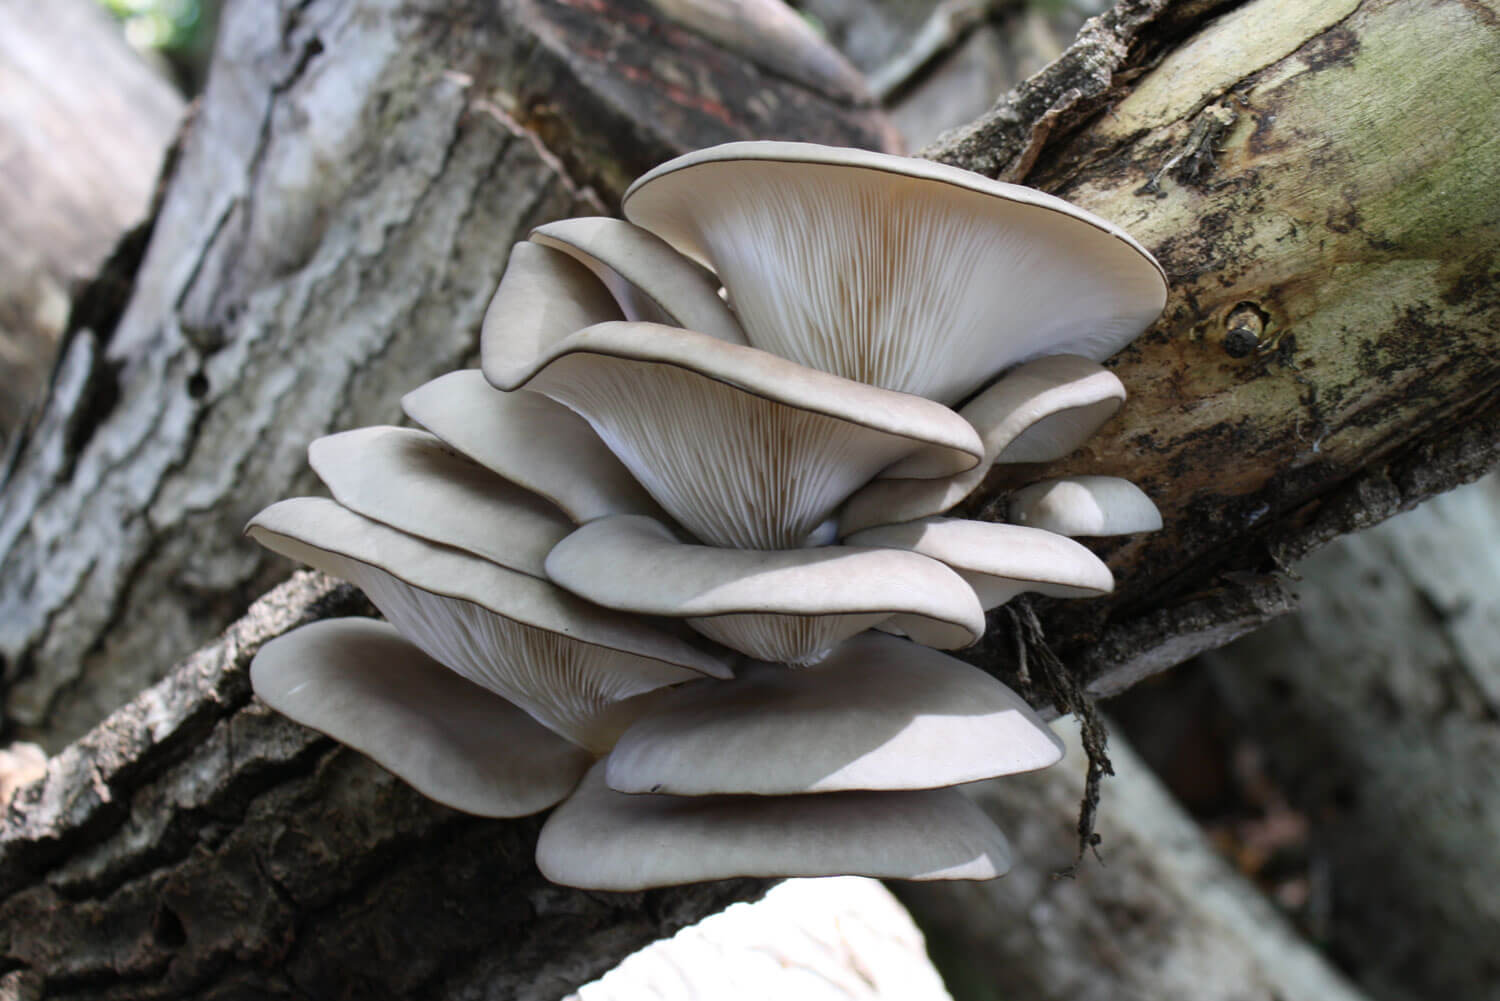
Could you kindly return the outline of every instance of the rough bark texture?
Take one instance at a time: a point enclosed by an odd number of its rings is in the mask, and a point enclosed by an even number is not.
[[[1500,895],[1500,584],[1500,484],[1492,478],[1442,497],[1364,533],[1340,539],[1298,566],[1301,611],[1203,660],[1245,737],[1268,749],[1270,767],[1292,802],[1311,821],[1310,866],[1324,877],[1328,892],[1320,927],[1330,949],[1378,998],[1401,1001],[1441,997],[1482,1001],[1500,998]]]
[[[715,89],[721,77],[666,70],[697,42],[661,35],[667,62],[579,89],[607,60],[569,61],[557,39],[597,29],[621,52],[656,29],[635,4],[526,2],[404,5],[311,0],[294,6],[241,3],[226,16],[224,51],[124,318],[75,336],[52,408],[0,501],[0,633],[16,722],[57,744],[239,606],[269,572],[256,553],[228,541],[261,503],[309,484],[300,456],[307,439],[331,428],[391,419],[399,392],[464,359],[511,240],[532,223],[587,202],[581,182],[609,197],[671,138],[674,123],[732,106],[762,132],[797,100],[709,103],[660,87],[663,80]],[[1162,256],[1176,284],[1166,319],[1117,365],[1136,398],[1093,448],[1061,465],[1142,479],[1169,518],[1160,538],[1112,548],[1127,590],[1103,611],[1051,619],[1053,638],[1103,691],[1225,640],[1290,606],[1275,560],[1473,475],[1494,459],[1497,310],[1492,284],[1499,198],[1481,165],[1497,141],[1493,106],[1471,96],[1494,90],[1500,30],[1482,1],[1371,0],[1320,22],[1277,2],[1174,4],[1136,0],[1092,25],[1078,46],[941,155],[1035,180],[1127,225]],[[755,888],[744,883],[618,898],[542,888],[528,856],[536,824],[469,821],[422,802],[371,766],[245,702],[243,659],[258,639],[315,611],[292,591],[64,753],[0,831],[9,989],[54,997],[556,997],[645,939]],[[1266,313],[1267,350],[1237,361],[1223,352],[1224,319],[1240,301]],[[807,139],[866,121],[803,93]],[[1427,104],[1420,144],[1401,132],[1416,94]],[[1184,181],[1163,165],[1190,162],[1211,170]],[[680,113],[638,101],[665,91]],[[561,166],[535,143],[538,133],[565,156]],[[1202,25],[1209,11],[1233,7],[1226,22]],[[1234,125],[1194,135],[1230,111]],[[655,109],[627,129],[630,107]],[[634,97],[607,89],[645,80]]]
[[[1109,602],[1071,604],[1047,618],[1055,644],[1098,693],[1116,692],[1146,673],[1223,642],[1290,607],[1275,570],[1335,535],[1365,526],[1478,475],[1495,463],[1499,438],[1500,196],[1491,179],[1500,151],[1500,105],[1474,97],[1500,89],[1500,4],[1371,0],[1290,6],[1266,0],[1236,6],[1194,37],[1176,36],[1195,5],[1127,1],[1086,28],[1072,50],[975,125],[927,151],[942,159],[1046,188],[1124,225],[1161,259],[1173,286],[1163,320],[1112,362],[1132,399],[1086,448],[1050,468],[997,471],[970,510],[993,513],[1011,484],[1038,475],[1087,472],[1124,475],[1143,485],[1163,510],[1166,531],[1106,548],[1122,588]],[[1238,357],[1225,345],[1231,328],[1260,326],[1255,349]],[[1010,644],[1002,641],[988,655],[1003,659]]]
[[[1072,878],[1056,878],[1071,865],[1076,806],[1084,785],[1084,754],[1070,728],[1070,757],[1064,764],[1037,774],[987,782],[971,787],[978,801],[1007,832],[1021,862],[1005,879],[985,883],[897,885],[897,894],[923,928],[940,969],[957,1001],[1359,1001],[1362,996],[1290,927],[1256,889],[1232,870],[1124,740],[1110,741],[1117,772],[1101,808],[1100,825],[1110,831],[1099,863],[1084,864]]]
[[[5,140],[0,161],[0,454],[40,394],[68,314],[73,283],[93,274],[122,233],[145,217],[159,164],[183,110],[183,100],[132,51],[108,16],[92,0],[57,0],[43,5],[19,0],[0,0],[0,134]]]
[[[96,317],[71,337],[56,393],[0,494],[0,653],[11,725],[55,750],[72,740],[229,622],[288,568],[238,538],[247,517],[277,498],[313,488],[303,452],[310,439],[331,430],[398,420],[400,394],[471,359],[481,318],[513,243],[536,225],[564,215],[598,213],[640,170],[689,147],[755,135],[792,136],[863,145],[884,142],[884,120],[759,73],[755,67],[651,16],[641,3],[313,1],[294,4],[240,2],[225,11],[217,63],[123,315]]]
[[[362,757],[277,715],[250,697],[247,663],[263,641],[315,616],[358,614],[369,608],[354,590],[302,573],[263,599],[227,633],[51,761],[44,781],[20,791],[0,832],[0,945],[7,976],[0,980],[0,998],[327,998],[360,999],[557,998],[614,965],[623,955],[735,900],[755,896],[763,885],[742,880],[639,894],[590,894],[552,887],[537,873],[531,858],[540,819],[484,821],[437,806]]]

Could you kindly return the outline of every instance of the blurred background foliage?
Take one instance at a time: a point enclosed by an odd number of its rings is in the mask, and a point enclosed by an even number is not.
[[[196,95],[201,89],[211,51],[221,0],[95,0],[120,22],[131,45],[150,59],[189,97]]]

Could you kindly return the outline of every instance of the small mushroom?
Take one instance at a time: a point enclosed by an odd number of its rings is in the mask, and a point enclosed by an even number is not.
[[[1165,302],[1165,274],[1150,255],[1118,227],[1050,195],[930,161],[801,143],[744,141],[689,153],[653,169],[630,186],[623,200],[624,215],[721,277],[750,344],[799,363],[863,382],[953,404],[1017,362],[1048,354],[1076,354],[1101,361],[1124,346],[1157,317]]]
[[[584,265],[568,255],[536,243],[520,242],[513,246],[502,280],[486,311],[481,330],[481,346],[485,376],[501,388],[510,388],[491,376],[491,365],[511,365],[515,359],[527,360],[573,332],[596,323],[622,319],[623,312],[605,286]]]
[[[615,322],[596,325],[565,338],[522,365],[509,353],[505,365],[485,357],[485,376],[507,390],[523,384],[578,411],[669,514],[702,541],[728,548],[784,549],[799,545],[858,487],[883,468],[919,447],[946,458],[950,474],[973,466],[983,451],[976,431],[956,413],[931,401],[855,382],[695,332],[648,323]]]
[[[530,235],[531,241],[567,254],[586,266],[609,290],[629,320],[641,320],[683,327],[713,336],[730,343],[746,344],[742,329],[718,293],[719,283],[707,271],[680,255],[654,235],[626,221],[605,217],[584,217],[557,221],[534,229]]]
[[[779,795],[854,790],[898,790],[947,786],[1046,767],[1062,758],[1063,744],[1018,695],[986,673],[959,660],[894,637],[869,632],[848,640],[814,670],[793,671],[771,664],[748,664],[732,682],[685,685],[661,696],[651,712],[627,729],[607,760],[609,787],[627,793],[658,792],[682,796],[729,794]]]
[[[603,761],[592,768],[573,795],[554,811],[544,826],[537,847],[537,863],[543,875],[555,883],[593,890],[626,891],[742,876],[767,877],[850,875],[921,880],[995,878],[1010,868],[1010,850],[1003,835],[974,803],[952,788],[894,792],[849,792],[777,797],[628,795],[607,788]]]
[[[682,543],[663,525],[642,517],[621,516],[598,520],[578,529],[556,545],[546,559],[546,572],[553,581],[583,598],[615,610],[684,619],[697,631],[753,658],[800,666],[816,663],[838,643],[897,613],[920,621],[941,647],[972,645],[984,632],[983,610],[968,583],[941,563],[916,553],[890,549],[834,546],[773,551],[727,549]]]
[[[1082,445],[1120,406],[1126,394],[1117,376],[1092,360],[1072,355],[1049,355],[1015,368],[958,411],[979,432],[985,454],[977,466],[952,476],[930,479],[934,466],[925,452],[916,452],[890,467],[852,496],[841,513],[841,530],[846,534],[869,526],[911,520],[941,513],[959,503],[981,485],[993,464],[1000,462],[1043,462],[1063,457]]]
[[[1062,598],[1094,598],[1114,590],[1113,576],[1107,565],[1089,549],[1070,539],[1039,528],[951,518],[930,518],[863,530],[848,537],[850,544],[869,546],[891,546],[916,552],[949,565],[974,589],[986,611],[999,606],[1024,591]]]
[[[436,437],[418,430],[373,426],[318,438],[309,447],[309,463],[342,507],[415,536],[462,549],[513,570],[545,579],[543,564],[550,549],[569,534],[575,526],[552,505],[448,449]]]
[[[270,641],[256,654],[250,669],[255,692],[274,709],[367,755],[428,797],[455,809],[482,816],[513,817],[528,815],[552,806],[569,794],[592,763],[591,754],[546,729],[517,707],[430,659],[388,624],[366,619],[335,619],[312,623]]]
[[[1009,498],[1008,517],[1012,522],[1065,536],[1099,537],[1157,531],[1163,524],[1159,510],[1139,487],[1125,479],[1105,476],[1078,476],[1042,481],[1019,489]]]
[[[478,370],[462,370],[439,377],[406,394],[401,401],[405,412],[446,444],[508,480],[550,501],[579,524],[610,514],[642,514],[659,518],[666,517],[652,498],[579,415],[542,395],[528,391],[504,392],[491,387]]]
[[[435,545],[365,518],[323,498],[297,498],[272,505],[253,518],[246,532],[267,548],[356,584],[404,636],[430,657],[515,704],[551,730],[596,753],[607,750],[641,706],[626,700],[658,688],[705,676],[729,676],[722,660],[636,619],[590,605],[544,581],[447,546]]]

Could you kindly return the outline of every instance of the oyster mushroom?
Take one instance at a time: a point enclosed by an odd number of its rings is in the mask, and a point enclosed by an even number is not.
[[[1013,492],[1008,505],[1008,517],[1012,522],[1065,536],[1109,536],[1156,531],[1162,528],[1161,515],[1153,502],[1138,486],[1122,478],[1102,476],[1078,476],[1041,481]]]
[[[1062,758],[1063,744],[1018,695],[984,672],[951,657],[894,637],[868,631],[842,644],[824,663],[804,672],[767,664],[748,665],[731,682],[685,685],[663,696],[647,715],[627,729],[607,761],[608,786],[629,793],[657,792],[683,796],[722,794],[778,795],[856,790],[900,790],[948,786],[1047,767]]]
[[[812,368],[951,404],[962,400],[1005,368],[1040,355],[1075,354],[1100,361],[1119,350],[1156,318],[1165,303],[1165,275],[1153,258],[1120,228],[1050,195],[930,161],[855,150],[786,142],[738,142],[686,154],[655,168],[632,184],[622,201],[625,217],[719,274],[750,344]]]
[[[607,787],[603,762],[593,767],[575,792],[547,819],[537,845],[537,864],[552,882],[588,889],[626,891],[739,876],[783,877],[843,874],[919,880],[996,878],[1010,868],[1010,850],[1003,835],[974,803],[952,788],[897,792],[845,792],[803,796],[722,796],[688,797],[620,794]]]
[[[895,614],[920,622],[939,647],[970,646],[984,633],[984,613],[970,585],[943,564],[913,552],[869,547],[833,546],[772,551],[727,549],[683,543],[666,527],[647,518],[622,516],[598,520],[573,532],[554,547],[546,559],[545,571],[557,584],[603,607],[640,614],[685,619],[692,628],[724,645],[758,659],[799,666],[815,663],[842,641]]]

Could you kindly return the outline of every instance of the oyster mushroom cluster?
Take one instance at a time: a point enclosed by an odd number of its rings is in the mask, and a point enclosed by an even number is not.
[[[1040,484],[1016,493],[1008,524],[941,518],[999,462],[1043,462],[1070,453],[1121,405],[1124,387],[1100,364],[1156,318],[1166,298],[1161,267],[1120,229],[1048,195],[922,160],[800,144],[759,142],[719,146],[676,159],[639,178],[623,199],[626,219],[574,219],[542,226],[516,248],[482,325],[482,369],[450,373],[407,394],[404,411],[422,429],[367,427],[314,441],[309,460],[333,497],[283,500],[255,516],[247,532],[267,547],[359,585],[388,620],[333,620],[307,626],[265,645],[251,667],[255,690],[276,709],[365,753],[436,801],[483,816],[522,816],[559,804],[542,829],[536,858],[549,880],[585,888],[623,890],[725,877],[850,874],[919,879],[996,877],[1010,865],[1005,837],[953,786],[1045,766],[1060,758],[1061,744],[1015,692],[947,653],[981,637],[986,611],[1025,591],[1084,598],[1112,589],[1110,569],[1070,537],[1159,528],[1155,507],[1130,483],[1099,477]]]

